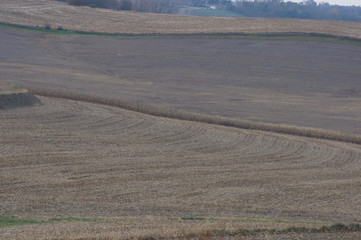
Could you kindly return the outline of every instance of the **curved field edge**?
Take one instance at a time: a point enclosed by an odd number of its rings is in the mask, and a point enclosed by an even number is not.
[[[78,237],[76,231],[69,226],[74,225],[80,225],[87,227],[83,234],[82,239],[88,239],[86,235],[94,234],[95,228],[97,235],[102,234],[104,238],[108,234],[109,239],[113,239],[113,237],[125,237],[120,229],[126,225],[130,226],[134,230],[130,235],[131,239],[199,239],[206,236],[207,239],[246,236],[265,235],[281,235],[293,233],[299,234],[310,233],[348,233],[361,232],[361,225],[358,223],[337,223],[302,221],[286,221],[275,219],[243,219],[221,218],[189,217],[174,218],[168,217],[155,217],[151,216],[139,217],[97,218],[71,217],[33,218],[17,217],[13,216],[0,216],[0,228],[10,229],[14,231],[24,229],[25,224],[35,228],[40,225],[46,231],[59,226],[59,230],[58,234],[62,232],[63,228],[67,229],[70,239]],[[149,220],[158,224],[153,231],[144,226],[143,232],[139,230],[142,226],[148,224]],[[168,232],[161,229],[166,226],[173,226]],[[101,225],[103,229],[96,228],[96,225]],[[113,231],[118,226],[118,232]],[[90,238],[94,240],[99,238]]]
[[[48,27],[31,26],[9,23],[0,21],[0,27],[13,29],[33,31],[47,34],[64,35],[68,35],[113,37],[136,38],[208,38],[212,38],[217,39],[221,38],[228,39],[232,38],[243,39],[272,40],[291,40],[314,41],[330,42],[343,43],[347,44],[348,43],[361,45],[361,38],[323,33],[313,32],[258,32],[254,33],[242,32],[224,32],[202,33],[115,33],[101,32],[87,31],[62,29],[56,29]]]
[[[248,158],[255,154],[247,154],[248,150],[234,152],[232,161],[237,165],[222,168],[227,171],[219,171],[219,174],[213,175],[212,172],[205,172],[201,176],[199,170],[193,171],[193,169],[200,169],[196,166],[205,166],[207,169],[211,165],[209,161],[216,161],[218,167],[219,159],[228,158],[225,153],[230,152],[231,149],[226,148],[219,153],[211,151],[207,147],[210,144],[201,145],[195,148],[192,147],[188,150],[197,151],[196,149],[206,150],[209,154],[203,156],[204,161],[194,161],[194,158],[188,158],[190,163],[198,162],[196,165],[178,164],[176,159],[169,161],[172,157],[177,154],[174,148],[168,151],[168,156],[155,156],[154,159],[159,163],[165,161],[167,165],[155,164],[152,168],[151,165],[144,165],[149,161],[148,155],[153,155],[157,151],[145,152],[143,159],[139,162],[135,155],[129,155],[128,162],[135,165],[127,169],[119,168],[115,171],[112,162],[119,166],[119,160],[126,156],[115,157],[110,163],[108,160],[112,155],[107,151],[111,149],[105,149],[105,152],[101,152],[98,158],[95,153],[107,145],[115,144],[117,150],[124,143],[119,137],[123,135],[124,140],[132,145],[135,143],[137,147],[133,148],[136,153],[147,149],[159,148],[162,154],[169,147],[158,148],[160,146],[165,145],[164,142],[170,142],[169,137],[161,137],[161,141],[155,139],[165,135],[164,133],[147,137],[148,134],[159,132],[159,129],[164,129],[166,135],[170,129],[174,129],[176,125],[186,125],[172,132],[171,135],[176,136],[171,142],[183,149],[188,145],[195,145],[193,140],[197,140],[198,143],[201,139],[208,139],[217,137],[215,141],[211,141],[216,146],[234,142],[233,149],[239,149],[242,143],[249,145],[243,141],[245,136],[239,136],[235,133],[236,138],[231,138],[234,132],[244,132],[236,129],[228,129],[211,125],[192,123],[191,122],[180,122],[175,120],[160,119],[146,115],[128,112],[121,109],[112,108],[113,107],[50,98],[41,98],[45,105],[15,111],[10,111],[7,118],[4,118],[3,126],[13,126],[7,131],[14,137],[13,139],[18,139],[16,136],[24,136],[23,144],[30,143],[29,147],[46,146],[38,148],[31,157],[24,148],[18,155],[21,160],[18,157],[11,158],[12,151],[3,156],[4,161],[10,163],[9,168],[3,168],[3,173],[10,172],[9,176],[22,176],[26,185],[19,188],[6,184],[6,180],[4,182],[9,193],[14,193],[14,199],[22,199],[19,203],[11,199],[5,199],[3,215],[5,216],[17,215],[17,216],[77,216],[78,217],[94,216],[94,217],[116,217],[127,215],[125,210],[130,205],[125,199],[133,195],[133,201],[140,198],[145,199],[143,203],[147,203],[150,209],[153,199],[161,204],[150,212],[143,212],[141,217],[136,217],[139,220],[133,224],[140,229],[140,225],[146,227],[146,231],[141,232],[148,235],[158,237],[157,233],[163,234],[162,230],[173,228],[172,236],[183,236],[176,232],[173,222],[165,222],[170,224],[165,224],[158,228],[158,232],[153,232],[151,226],[157,226],[157,221],[152,219],[145,222],[144,218],[147,218],[148,213],[151,216],[158,213],[168,203],[174,202],[174,199],[178,196],[182,198],[178,206],[187,206],[187,209],[180,208],[179,213],[169,212],[169,211],[163,212],[165,218],[169,216],[182,217],[181,216],[190,216],[190,217],[184,217],[182,223],[187,222],[189,225],[201,224],[199,228],[186,229],[186,233],[198,232],[196,231],[198,229],[200,233],[203,231],[209,234],[208,230],[224,230],[224,226],[229,226],[224,224],[221,221],[216,221],[222,214],[225,217],[223,213],[211,213],[212,209],[205,208],[205,211],[198,212],[192,206],[196,208],[206,207],[200,201],[210,203],[217,200],[220,192],[226,208],[224,208],[218,205],[217,209],[229,208],[232,212],[239,213],[244,211],[240,208],[232,210],[233,198],[229,198],[227,193],[233,190],[228,188],[229,185],[222,176],[229,176],[229,182],[241,180],[240,176],[251,181],[250,175],[245,175],[246,172],[258,172],[257,170],[245,166],[246,168],[243,174],[240,171],[229,171],[226,170],[237,168],[240,156],[245,156],[245,159],[249,159],[249,162],[253,162],[256,167],[260,166],[260,177],[266,175],[263,173],[272,169],[265,166],[269,164],[268,159],[273,158],[272,168],[279,169],[279,165],[273,163],[277,162],[284,162],[286,165],[283,173],[289,172],[289,175],[280,182],[284,183],[295,179],[297,185],[293,185],[291,192],[281,190],[275,195],[263,198],[265,202],[260,206],[271,206],[283,198],[286,200],[281,206],[290,201],[290,196],[302,196],[302,190],[301,193],[292,189],[299,189],[305,184],[314,186],[316,182],[319,188],[312,190],[308,187],[303,190],[308,192],[318,192],[322,190],[325,197],[329,199],[329,193],[334,191],[323,184],[325,180],[324,177],[318,178],[324,172],[325,166],[333,166],[336,172],[341,173],[342,176],[329,175],[327,178],[332,186],[337,185],[338,195],[343,196],[340,200],[344,199],[345,201],[337,201],[338,206],[345,207],[344,211],[349,217],[339,218],[326,217],[327,218],[297,217],[296,219],[314,219],[327,221],[327,225],[330,221],[335,222],[351,223],[352,222],[359,222],[358,217],[352,213],[358,214],[355,208],[358,201],[353,195],[348,195],[351,191],[357,194],[357,179],[359,179],[359,170],[353,171],[348,169],[359,169],[357,164],[360,156],[358,146],[352,146],[357,153],[355,155],[352,150],[348,153],[353,154],[351,158],[343,158],[342,149],[337,150],[340,155],[328,155],[327,152],[333,152],[331,146],[324,149],[324,151],[317,151],[319,140],[313,144],[316,148],[310,146],[313,150],[301,160],[299,159],[300,150],[296,143],[296,155],[283,151],[283,149],[292,147],[293,144],[286,144],[285,146],[275,151],[281,153],[278,156],[269,155],[270,151],[263,151],[262,149],[273,149],[274,144],[263,147],[264,141],[261,142],[250,139],[254,143],[252,148],[256,151],[259,150],[264,153],[258,156],[266,157],[260,162],[256,158]],[[13,234],[7,236],[25,236],[23,233],[29,234],[31,237],[19,237],[20,239],[42,239],[42,236],[47,236],[49,240],[51,235],[46,233],[58,232],[57,229],[60,229],[62,234],[71,232],[73,238],[59,235],[53,237],[53,239],[92,239],[93,236],[103,239],[111,239],[110,237],[114,236],[114,239],[126,239],[113,234],[113,231],[122,235],[122,229],[128,228],[130,234],[137,234],[136,228],[134,228],[125,221],[131,221],[132,217],[126,218],[123,223],[104,224],[104,222],[86,224],[80,221],[60,222],[59,224],[37,224],[0,230],[0,234],[6,239],[6,235],[1,234]],[[305,223],[303,221],[292,221],[290,225],[285,226],[284,223],[277,220],[292,218],[292,214],[281,215],[260,215],[236,214],[233,216],[242,218],[248,216],[251,218],[260,217],[262,220],[255,224],[253,219],[246,219],[237,227],[225,229],[230,232],[234,232],[240,229],[263,229],[266,227],[271,229],[283,229],[288,227],[306,228],[322,227],[313,225],[311,226],[300,225]],[[216,185],[220,186],[216,188],[210,188],[207,190],[209,194],[204,195],[205,198],[200,198],[196,195],[194,199],[186,197],[198,190],[207,189],[206,185],[197,185],[192,191],[185,178],[191,178],[190,182],[212,183],[210,185],[215,186]],[[312,169],[320,168],[320,170],[309,172],[309,178],[302,172],[298,174],[290,170],[289,162],[307,161],[306,166],[301,168],[310,171],[310,166]],[[275,189],[271,187],[278,184],[281,178],[286,175],[279,172],[276,175],[273,175],[276,182],[272,182],[268,185],[265,183],[269,182],[270,178],[260,184],[274,193]],[[66,148],[65,158],[57,158],[56,155],[60,155],[62,147],[57,147],[53,150],[55,154],[48,154],[51,146],[56,146],[57,141]],[[186,145],[180,144],[179,140],[183,141],[179,136],[182,132],[195,133]],[[197,131],[195,127],[187,128],[187,126],[196,125],[201,128],[215,129],[216,131],[211,133],[206,131],[201,138],[197,137],[202,131]],[[84,141],[87,137],[94,145],[89,146],[89,149],[85,149],[81,152],[88,153],[87,156],[78,151],[81,145],[76,144],[82,142],[87,145],[88,140]],[[129,183],[139,178],[138,184],[132,185],[130,191],[122,191],[123,183]],[[150,175],[144,173],[139,167],[143,165],[146,169],[154,169],[155,173]],[[310,196],[300,200],[303,202],[314,203],[318,206],[319,201],[313,201]],[[14,117],[18,119],[24,119],[32,126],[30,131],[23,131],[31,126],[26,126],[23,122],[24,120],[15,120]],[[41,174],[50,176],[38,182],[39,175],[35,171],[39,171]],[[159,183],[159,179],[167,179],[168,184],[164,183],[155,185],[149,182]],[[144,149],[140,146],[147,142],[149,143],[159,142],[155,145],[152,144]],[[232,135],[227,134],[219,137],[219,130],[223,129]],[[159,197],[163,196],[163,191],[172,189],[172,193],[166,194],[167,198]],[[161,194],[148,195],[144,193],[149,190],[153,192],[154,190]],[[20,179],[8,178],[10,184],[19,182]],[[256,139],[263,139],[262,132],[248,133],[252,135],[255,134],[260,136]],[[113,207],[109,205],[101,211],[107,201],[113,201]],[[338,179],[348,179],[344,184],[338,185]],[[125,207],[123,210],[113,208],[121,203]],[[14,172],[8,169],[24,169],[26,172]],[[350,179],[347,177],[353,173],[356,181],[350,182]],[[335,205],[329,205],[331,211],[340,211],[340,208],[333,208]],[[301,206],[303,209],[311,209],[310,211],[317,211],[318,209],[308,208],[309,205]],[[32,133],[42,132],[34,138],[40,140],[35,142]],[[103,229],[102,235],[94,236],[97,233],[97,229]],[[204,217],[192,217],[192,216],[214,216],[216,220]],[[132,194],[132,192],[141,192],[143,195],[141,197]],[[85,209],[79,211],[77,209],[82,209],[82,206],[89,206],[90,212]],[[153,127],[146,119],[153,121],[158,127]],[[75,160],[79,163],[75,165],[72,164],[68,165],[69,161]],[[128,137],[138,133],[138,137],[132,140]],[[354,190],[350,189],[345,191],[343,189],[351,184]],[[24,209],[24,211],[14,211],[12,209],[19,207]],[[33,206],[33,203],[41,203],[30,208],[25,206],[30,202],[30,206]],[[301,140],[305,144],[314,140],[303,139]],[[50,206],[48,210],[43,211],[39,208]],[[15,166],[17,159],[24,162]],[[138,144],[139,140],[147,138],[145,142]],[[106,212],[110,210],[116,214],[108,215]],[[88,133],[83,135],[77,135],[85,130]],[[299,164],[294,165],[295,169],[301,169]],[[104,135],[104,141],[94,141],[93,139],[102,139]],[[331,145],[345,145],[346,144],[326,143]],[[135,203],[134,206],[142,206],[141,202]],[[140,216],[134,212],[128,216]],[[118,198],[114,196],[119,196],[119,193],[126,198]],[[177,185],[186,186],[178,190]],[[30,234],[35,233],[40,237],[37,238]],[[96,207],[90,203],[89,200],[97,204]],[[134,179],[124,178],[125,174]],[[38,131],[39,126],[46,131]],[[276,219],[273,221],[266,221],[263,219]],[[108,132],[111,138],[107,137],[104,134]],[[64,105],[73,105],[73,107],[63,107]],[[93,196],[105,196],[100,198],[93,198]],[[259,188],[259,194],[265,193]],[[52,209],[64,209],[54,212]],[[181,177],[186,172],[189,176]],[[31,167],[28,164],[36,161]],[[79,172],[71,172],[77,168]],[[79,187],[87,184],[87,188]],[[74,205],[73,200],[80,203]],[[80,231],[84,235],[76,235]],[[153,187],[158,186],[161,188],[159,190]],[[15,143],[14,148],[20,148]],[[101,238],[102,236],[109,236],[109,238]],[[184,155],[177,159],[184,159]],[[324,160],[317,159],[324,156]],[[347,165],[349,167],[345,169],[342,167]],[[68,188],[74,186],[73,191]],[[316,156],[314,159],[307,156]],[[351,202],[346,199],[355,199]],[[203,223],[212,223],[204,226]],[[8,141],[6,134],[4,140]],[[50,111],[45,111],[46,106]],[[88,130],[93,126],[93,131]],[[47,160],[42,155],[47,155]],[[173,195],[173,190],[178,195]],[[178,122],[172,124],[166,122]],[[274,140],[266,140],[274,143]],[[218,183],[225,182],[221,186]],[[247,183],[239,185],[247,186]],[[110,189],[104,192],[102,189]],[[218,194],[214,198],[213,193]],[[35,199],[31,195],[36,194]],[[239,199],[245,199],[246,195]],[[56,199],[62,199],[57,203]],[[88,202],[82,202],[81,198]],[[64,208],[59,208],[58,206],[65,206]],[[249,226],[250,221],[254,225]],[[74,146],[71,150],[69,145]],[[127,135],[125,132],[130,129]],[[72,131],[74,134],[68,135]],[[175,172],[171,168],[178,170]],[[223,189],[227,191],[217,191]],[[281,195],[279,199],[276,195]],[[191,201],[199,199],[193,203]],[[172,177],[168,178],[169,173]],[[54,127],[57,129],[54,133]],[[288,138],[284,139],[286,143]],[[73,139],[79,139],[73,142]],[[280,184],[281,187],[286,184]],[[28,195],[25,192],[32,193]],[[145,133],[144,130],[149,129]],[[297,179],[297,175],[301,178]],[[144,206],[142,209],[148,208]],[[179,172],[178,169],[183,169]],[[21,126],[25,125],[23,129]],[[188,130],[184,131],[186,127]],[[95,147],[97,144],[99,148]],[[175,198],[168,198],[174,196]],[[254,197],[248,199],[255,199]],[[303,150],[301,152],[307,152]],[[314,163],[320,163],[316,165]],[[195,231],[189,231],[195,229]]]
[[[322,139],[357,144],[361,144],[361,135],[350,135],[339,132],[321,129],[284,125],[266,123],[254,122],[243,120],[227,118],[219,116],[212,116],[168,109],[158,108],[154,106],[132,103],[99,96],[93,96],[82,94],[69,93],[44,89],[29,89],[29,91],[35,95],[79,101],[111,106],[154,116],[203,123],[238,128],[242,129],[255,130],[283,134],[304,137]]]
[[[37,0],[26,2],[19,0],[3,0],[4,4],[0,5],[0,21],[18,24],[23,24],[31,26],[50,26],[56,28],[98,32],[103,31],[110,33],[202,33],[225,32],[246,32],[250,33],[263,32],[314,32],[361,38],[360,32],[361,26],[359,22],[328,21],[295,19],[242,18],[206,17],[159,14],[111,10],[105,9],[99,9],[87,7],[72,6],[65,3],[49,0]]]

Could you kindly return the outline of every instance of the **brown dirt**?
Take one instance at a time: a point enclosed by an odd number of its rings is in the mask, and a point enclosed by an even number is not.
[[[361,38],[361,22],[322,21],[286,19],[235,18],[225,18],[203,17],[187,16],[167,15],[118,11],[71,6],[51,0],[0,0],[0,21],[33,26],[44,26],[49,23],[54,29],[60,26],[66,29],[115,33],[197,33],[202,32],[206,33],[219,32],[246,32],[250,33],[261,32],[311,32],[347,36]]]
[[[167,108],[254,121],[328,129],[353,134],[361,134],[361,91],[359,80],[361,73],[361,49],[360,45],[305,41],[226,39],[181,39],[177,38],[135,39],[92,37],[60,37],[21,31],[1,29],[0,49],[3,54],[0,57],[0,73],[3,79],[29,88],[39,88],[101,96]]]
[[[119,224],[115,223],[64,223],[57,225],[36,225],[0,230],[0,239],[9,239],[5,236],[27,236],[34,239],[52,232],[53,237],[70,236],[74,239],[80,236],[92,236],[95,232],[102,236],[119,236],[123,227],[138,226],[126,234],[162,234],[170,223],[167,219],[153,231],[149,229],[149,220],[141,220],[147,215],[170,217],[203,216],[242,218],[259,218],[254,225],[251,220],[239,224],[216,222],[185,225],[184,230],[190,228],[197,232],[206,229],[222,229],[227,225],[237,228],[304,226],[307,222],[290,222],[278,225],[277,221],[264,223],[260,219],[286,219],[315,221],[336,222],[361,222],[360,167],[361,151],[359,146],[348,144],[243,130],[158,118],[114,108],[72,101],[41,98],[44,105],[27,108],[3,110],[0,116],[1,137],[0,176],[1,183],[0,202],[0,215],[13,215],[34,217],[47,216],[117,217],[124,216],[141,216],[129,224],[130,218]],[[182,222],[172,226],[167,234],[181,231]],[[311,222],[309,226],[320,226]]]
[[[346,144],[241,130],[158,118],[108,107],[69,101],[40,98],[45,105],[28,108],[2,111],[0,118],[2,133],[0,144],[2,148],[0,173],[2,186],[0,198],[2,215],[69,216],[105,216],[109,217],[147,215],[174,216],[214,216],[275,218],[335,221],[359,221],[361,196],[359,192],[361,151],[358,145]]]
[[[186,233],[196,233],[199,239],[208,239],[207,230],[222,229],[284,228],[291,226],[317,227],[338,222],[361,222],[361,197],[359,189],[361,181],[361,147],[351,144],[229,128],[154,117],[115,108],[86,103],[40,97],[44,104],[28,108],[0,110],[0,215],[14,215],[37,218],[58,216],[109,217],[108,221],[95,223],[67,222],[0,229],[0,239],[89,239],[93,237],[104,239],[180,236],[186,238]],[[0,80],[30,87],[101,96],[170,108],[251,120],[322,128],[360,134],[361,98],[359,81],[361,60],[361,50],[359,45],[320,42],[251,40],[243,39],[137,39],[86,37],[61,37],[0,28]],[[48,24],[52,26],[91,31],[133,33],[256,32],[316,32],[360,38],[361,23],[295,20],[237,19],[192,17],[116,12],[98,9],[72,7],[55,1],[39,0],[34,1],[0,0],[0,21],[41,26]],[[228,239],[359,239],[361,234],[357,233],[327,233],[237,236]],[[182,221],[178,218],[189,216],[212,216],[223,221]]]

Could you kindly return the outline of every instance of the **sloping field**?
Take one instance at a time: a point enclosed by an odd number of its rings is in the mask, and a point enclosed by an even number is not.
[[[0,200],[1,204],[0,215],[37,216],[67,216],[92,217],[147,216],[180,217],[197,216],[238,218],[279,219],[333,222],[361,222],[361,195],[359,188],[361,181],[361,148],[355,145],[236,129],[154,117],[115,108],[79,102],[41,97],[42,105],[26,108],[3,110],[0,115],[1,140],[0,175],[1,189]],[[103,223],[83,224],[83,231],[66,224],[57,225],[60,230],[52,232],[42,225],[0,230],[0,236],[23,236],[18,234],[28,234],[30,238],[46,232],[55,236],[74,233],[78,237],[87,232],[107,233]],[[228,220],[228,225],[221,221],[195,223],[213,228],[234,229],[240,226],[254,228],[266,225],[262,221],[247,225]],[[109,223],[114,232],[117,224],[125,228],[126,223]],[[153,220],[163,222],[165,227],[172,221],[163,218]],[[286,226],[291,224],[278,225],[276,221],[268,223],[268,227]],[[138,224],[148,226],[152,220],[139,220]],[[293,225],[305,226],[308,222],[293,222]],[[175,226],[183,225],[175,219]],[[179,227],[169,231],[179,232]],[[132,232],[141,235],[145,232]],[[323,223],[314,223],[315,227]]]
[[[210,115],[215,115],[253,121],[319,128],[339,131],[351,134],[361,134],[361,89],[360,85],[361,67],[361,46],[356,44],[346,44],[330,42],[294,40],[241,39],[143,38],[115,38],[80,36],[57,36],[0,28],[1,37],[0,42],[0,79],[28,88],[38,88],[118,99],[127,102],[155,105],[162,108],[182,110]]]
[[[0,22],[6,22],[34,26],[44,26],[48,24],[55,28],[60,26],[66,29],[101,32],[116,33],[193,33],[244,32],[248,33],[269,32],[307,32],[322,33],[361,38],[361,23],[355,22],[319,21],[302,20],[280,19],[235,18],[223,18],[201,17],[135,13],[123,11],[116,11],[100,9],[95,9],[87,7],[75,7],[51,0],[0,0]]]
[[[361,223],[361,145],[192,122],[157,117],[104,105],[38,96],[42,103],[30,108],[0,109],[0,234],[0,239],[150,239],[208,239],[212,237],[230,239],[360,239],[360,227],[331,226],[339,221],[345,224]],[[84,100],[107,99],[117,102],[137,104],[145,109],[150,105],[162,111],[178,110],[250,121],[318,128],[350,134],[361,135],[361,47],[359,41],[349,42],[332,39],[303,37],[291,38],[246,38],[238,36],[167,36],[107,37],[76,35],[53,35],[15,29],[2,24],[0,28],[0,80],[31,89],[39,93],[58,93],[57,97],[66,96],[89,96]],[[0,0],[0,22],[34,26],[51,26],[77,30],[116,33],[231,33],[302,32],[361,38],[361,23],[270,19],[247,19],[211,18],[131,13],[71,6],[51,0],[22,1],[18,0]],[[33,224],[16,227],[16,219],[20,221]],[[2,94],[10,88],[0,86]],[[10,222],[12,227],[1,228]]]

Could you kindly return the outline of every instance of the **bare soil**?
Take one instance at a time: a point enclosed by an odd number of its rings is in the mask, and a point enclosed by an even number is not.
[[[361,149],[355,145],[264,133],[158,118],[108,107],[104,107],[78,102],[40,98],[44,106],[1,111],[2,150],[1,161],[1,215],[78,216],[109,217],[147,215],[174,216],[204,216],[282,218],[308,220],[341,221],[346,222],[359,221],[361,196],[359,192]]]
[[[39,97],[43,105],[0,111],[0,215],[36,218],[60,216],[89,217],[105,217],[106,221],[93,223],[71,222],[22,226],[0,229],[0,239],[114,239],[171,238],[190,239],[189,233],[196,239],[210,239],[209,231],[265,228],[274,229],[328,226],[336,222],[361,223],[361,151],[359,145],[246,130],[154,117],[107,106],[67,100]],[[161,107],[255,121],[320,128],[361,135],[361,89],[359,81],[361,74],[361,45],[314,41],[294,41],[257,39],[121,38],[47,35],[33,32],[12,30],[0,27],[0,80],[35,89],[45,89],[98,96]],[[51,0],[22,1],[18,0],[0,0],[0,21],[35,26],[60,26],[69,29],[104,32],[139,33],[260,32],[313,32],[361,38],[361,23],[295,20],[235,19],[141,14],[70,6]],[[226,236],[231,239],[360,239],[360,232],[334,233],[264,234]],[[202,216],[216,218],[197,221],[183,221],[180,217]],[[8,90],[0,85],[0,92]]]
[[[361,45],[313,41],[228,39],[153,38],[120,38],[57,36],[5,29],[0,29],[1,34],[0,45],[0,72],[1,79],[30,88],[39,88],[101,96],[167,108],[262,122],[320,128],[339,131],[351,134],[361,134],[361,89],[359,81],[361,74]]]
[[[2,110],[0,116],[1,137],[0,176],[1,183],[0,202],[0,215],[14,215],[31,217],[52,216],[106,217],[139,216],[137,225],[140,229],[148,225],[140,220],[145,216],[181,217],[196,216],[295,220],[284,225],[270,222],[257,224],[253,226],[281,228],[292,225],[304,226],[309,221],[322,221],[318,224],[309,222],[309,227],[336,222],[361,222],[361,196],[359,191],[361,170],[360,166],[361,152],[359,146],[349,144],[235,129],[175,120],[158,118],[114,108],[66,100],[41,98],[43,105],[26,108]],[[81,233],[92,234],[108,224],[83,225],[86,230],[79,232],[77,222],[72,228],[68,224],[20,227],[0,231],[2,239],[24,233],[33,238],[60,226],[53,234],[74,234],[73,239]],[[210,228],[225,228],[224,223],[215,221],[210,224]],[[245,223],[237,224],[233,228],[252,227]],[[161,220],[165,222],[158,229],[168,226],[169,220]],[[113,235],[108,230],[103,229],[100,233]],[[192,230],[208,229],[204,226]],[[178,226],[169,231],[179,231]]]
[[[361,38],[361,22],[323,21],[288,19],[235,18],[200,17],[192,16],[167,15],[108,10],[104,9],[96,9],[88,7],[78,7],[51,0],[0,0],[0,21],[33,26],[42,26],[49,25],[54,28],[61,27],[68,29],[87,31],[115,33],[188,33],[241,32],[253,33],[264,32],[305,32],[322,33]]]

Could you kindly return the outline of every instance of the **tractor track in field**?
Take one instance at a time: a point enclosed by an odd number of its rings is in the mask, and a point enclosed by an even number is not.
[[[53,0],[0,0],[0,80],[30,89],[41,101],[33,106],[0,110],[0,216],[18,216],[26,218],[45,219],[51,217],[86,217],[105,218],[104,222],[83,222],[75,221],[0,228],[0,239],[145,239],[149,238],[176,239],[209,238],[209,232],[226,231],[224,239],[303,239],[360,239],[360,231],[312,232],[308,231],[271,234],[267,231],[237,236],[231,232],[241,229],[282,229],[295,227],[320,228],[337,222],[348,223],[361,223],[361,159],[360,140],[361,92],[359,82],[361,58],[361,23],[353,22],[242,18],[210,18],[125,12],[70,6]],[[56,27],[78,31],[69,33],[55,32]],[[11,88],[0,85],[0,96]],[[115,37],[96,37],[101,34]],[[28,26],[31,31],[21,31]]]
[[[361,151],[357,145],[344,143],[238,129],[157,117],[106,106],[67,100],[39,97],[44,104],[28,108],[4,110],[0,114],[2,136],[0,143],[2,149],[1,162],[2,206],[0,215],[75,216],[134,216],[143,215],[182,216],[190,214],[199,216],[248,217],[351,221],[359,220],[360,206],[359,184]]]

